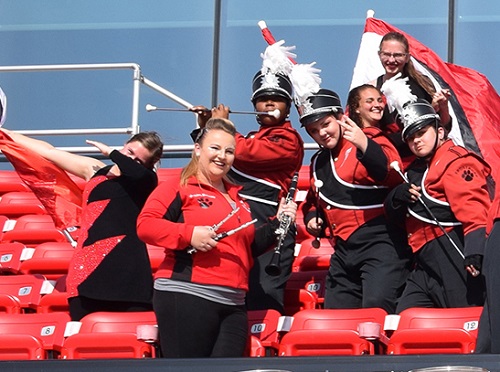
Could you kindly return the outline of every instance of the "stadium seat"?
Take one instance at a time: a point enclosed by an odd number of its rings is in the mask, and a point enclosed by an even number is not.
[[[154,340],[147,341],[138,339],[137,331],[137,327],[143,325],[156,326],[156,317],[153,311],[146,312],[98,312],[90,314],[81,319],[81,326],[79,332],[66,338],[61,353],[61,359],[102,359],[125,358],[137,358],[156,357],[156,350]]]
[[[27,214],[19,217],[15,222],[15,224],[12,229],[3,233],[2,238],[2,242],[20,242],[32,247],[45,242],[52,241],[64,242],[68,241],[62,232],[56,229],[52,218],[48,215]]]
[[[18,314],[22,312],[21,305],[18,299],[14,296],[8,294],[2,293],[0,293],[0,313],[14,314]]]
[[[30,191],[29,187],[22,181],[17,172],[9,170],[2,170],[0,173],[0,195],[2,195],[9,192],[13,192],[18,191],[25,192]]]
[[[52,293],[46,294],[42,296],[37,307],[35,312],[40,313],[65,312],[69,314],[69,306],[68,302],[67,293],[63,292],[53,291]]]
[[[319,307],[324,303],[325,287],[326,277],[328,273],[328,270],[312,270],[310,271],[306,271],[292,272],[288,280],[286,285],[286,289],[304,289],[314,293],[317,295]]]
[[[334,249],[331,245],[328,239],[322,237],[319,241],[319,246],[314,248],[313,244],[317,241],[313,237],[300,242],[300,249],[294,261],[292,268],[293,271],[327,270],[329,269],[331,255],[334,253]]]
[[[70,242],[45,242],[36,246],[31,257],[23,261],[20,266],[20,272],[24,274],[42,274],[49,280],[55,280],[67,273],[69,265],[74,253],[74,249]]]
[[[468,307],[466,308],[410,308],[403,311],[399,314],[400,319],[397,328],[391,336],[387,346],[387,354],[464,354],[473,353],[476,342],[479,319],[482,311],[482,307]]]
[[[23,359],[42,359],[55,358],[59,353],[63,343],[66,326],[70,319],[69,315],[65,313],[53,313],[51,314],[0,314],[0,359],[4,360]]]
[[[278,325],[281,315],[278,311],[271,309],[267,310],[254,310],[248,311],[248,318],[249,334],[255,337],[260,341],[260,345],[264,348],[267,356],[277,355],[280,336],[278,329]],[[258,356],[258,353],[254,352],[251,356]]]
[[[281,338],[279,349],[279,356],[316,356],[339,355],[371,355],[379,352],[378,344],[360,336],[358,328],[361,323],[372,322],[383,326],[387,313],[381,308],[368,308],[366,309],[326,309],[304,310],[295,314],[290,331]]]
[[[318,296],[315,292],[311,292],[307,290],[302,288],[296,289],[285,288],[284,295],[284,311],[285,315],[289,316],[293,316],[296,312],[307,309],[312,309],[319,308]]]
[[[46,209],[32,191],[11,191],[0,196],[0,214],[12,218],[17,218],[20,216],[27,214],[47,214]]]
[[[42,275],[21,275],[14,275],[0,276],[0,294],[7,294],[17,298],[24,312],[34,312],[38,306],[42,295],[53,291],[53,287],[50,282],[45,279]]]
[[[31,256],[35,250],[32,248],[27,248],[24,244],[17,242],[12,243],[0,243],[0,274],[19,274],[22,260],[24,260],[26,256]]]

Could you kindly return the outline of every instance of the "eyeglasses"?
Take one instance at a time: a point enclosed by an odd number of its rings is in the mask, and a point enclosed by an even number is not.
[[[392,57],[397,60],[401,60],[405,58],[408,54],[409,53],[392,53],[381,51],[379,51],[379,56],[383,59],[388,59]]]

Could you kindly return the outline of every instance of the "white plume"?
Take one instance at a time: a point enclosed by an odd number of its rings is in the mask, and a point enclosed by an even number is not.
[[[417,96],[411,93],[411,90],[408,84],[408,77],[404,78],[401,78],[401,73],[398,73],[393,77],[384,82],[381,88],[381,90],[387,98],[387,103],[390,112],[396,111],[401,114],[403,105],[408,102],[414,102],[417,98]]]
[[[268,46],[265,51],[261,55],[263,60],[262,69],[262,73],[265,73],[269,71],[275,74],[280,73],[286,75],[290,73],[293,64],[290,58],[295,59],[296,55],[290,51],[295,50],[295,46],[288,47],[283,45],[286,41],[281,40]]]
[[[310,95],[319,91],[320,87],[322,81],[319,75],[321,70],[313,66],[317,63],[313,62],[309,64],[297,64],[293,65],[292,69],[289,76],[294,88],[294,96],[296,104],[300,105],[305,102]]]

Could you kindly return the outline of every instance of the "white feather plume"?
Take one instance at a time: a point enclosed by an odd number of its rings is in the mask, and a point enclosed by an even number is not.
[[[398,73],[393,77],[384,82],[381,88],[381,90],[387,98],[387,104],[391,113],[395,110],[401,115],[403,105],[408,102],[413,102],[417,99],[416,95],[412,94],[411,90],[408,84],[408,78],[401,78],[401,73]]]
[[[284,46],[285,40],[281,40],[268,46],[265,51],[261,55],[263,60],[262,69],[262,73],[271,72],[275,74],[280,73],[285,75],[289,74],[292,68],[293,64],[291,60],[297,56],[290,51],[295,50],[295,46]]]
[[[309,64],[294,64],[289,75],[289,76],[294,88],[294,98],[297,105],[302,105],[310,95],[319,91],[321,83],[321,79],[319,75],[321,70],[313,66],[317,63],[313,62]]]

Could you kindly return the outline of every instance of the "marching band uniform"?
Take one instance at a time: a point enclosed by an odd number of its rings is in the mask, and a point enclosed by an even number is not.
[[[460,146],[455,145],[451,140],[445,140],[439,147],[437,138],[434,151],[428,159],[418,158],[409,166],[406,175],[410,183],[421,187],[421,199],[447,232],[448,237],[428,213],[422,203],[410,203],[407,208],[401,208],[394,198],[398,191],[396,187],[389,195],[386,202],[386,212],[395,221],[404,221],[408,235],[408,242],[416,256],[416,265],[408,280],[406,287],[397,308],[397,313],[409,307],[462,307],[483,304],[482,277],[474,278],[466,274],[464,257],[482,256],[484,251],[486,219],[490,201],[486,184],[486,178],[490,171],[489,167],[482,159]],[[403,130],[403,138],[407,139],[410,135],[427,126],[436,123],[436,137],[439,117],[427,102],[418,100],[417,103],[408,105],[406,111],[413,111]],[[451,238],[462,253],[461,255],[449,240]]]
[[[314,184],[317,179],[324,183],[319,192],[319,202],[320,212],[326,220],[326,229],[329,230],[335,245],[335,251],[331,258],[329,271],[326,283],[325,308],[345,308],[380,307],[389,312],[393,312],[398,297],[401,293],[409,268],[411,253],[407,246],[404,234],[402,230],[387,223],[383,210],[383,202],[390,188],[401,182],[396,173],[390,170],[389,165],[392,161],[400,161],[399,155],[394,147],[378,128],[371,127],[362,130],[368,138],[368,146],[364,155],[352,143],[340,137],[338,144],[332,149],[321,148],[313,157],[311,163],[311,186],[303,207],[305,223],[316,217],[317,201]],[[312,99],[313,114],[332,115],[334,111],[323,112],[325,107],[335,107],[342,115],[339,97],[333,92],[321,88],[316,99]],[[301,120],[307,128],[307,114],[303,114]]]

